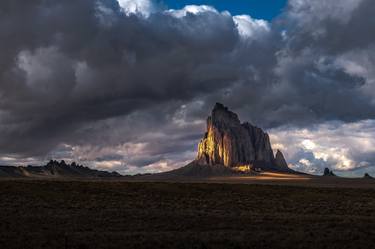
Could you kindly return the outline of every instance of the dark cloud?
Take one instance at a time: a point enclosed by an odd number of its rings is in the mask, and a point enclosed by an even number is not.
[[[370,17],[375,10],[372,0],[342,1],[340,9],[334,2],[290,0],[285,12],[272,23],[253,19],[247,16],[232,16],[226,12],[221,13],[211,7],[193,6],[181,10],[171,11],[149,1],[138,1],[143,5],[121,8],[116,0],[70,0],[66,1],[48,0],[3,0],[0,4],[0,128],[0,154],[17,158],[58,156],[96,162],[121,161],[130,166],[146,167],[161,162],[175,163],[186,160],[194,154],[195,145],[204,129],[204,120],[215,101],[223,102],[239,113],[242,118],[265,128],[273,128],[285,125],[304,127],[334,120],[353,122],[374,118],[375,79],[373,49],[375,45],[374,22]],[[121,1],[122,7],[130,1]]]
[[[147,19],[134,15],[127,15],[121,11],[116,1],[80,1],[31,1],[26,4],[21,1],[3,1],[0,5],[3,12],[0,29],[6,41],[0,48],[3,58],[0,89],[2,97],[1,108],[4,112],[2,119],[5,125],[0,143],[3,152],[18,152],[27,154],[44,153],[86,124],[108,118],[123,116],[135,111],[175,100],[189,100],[200,94],[220,88],[237,77],[235,68],[227,69],[227,63],[224,59],[233,50],[238,38],[234,22],[230,16],[212,12],[203,15],[188,15],[182,19],[160,13],[154,14]]]

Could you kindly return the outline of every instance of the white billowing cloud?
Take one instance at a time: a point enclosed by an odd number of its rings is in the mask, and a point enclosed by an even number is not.
[[[197,14],[209,12],[216,13],[218,14],[219,13],[214,7],[205,5],[188,5],[184,7],[184,8],[176,10],[174,9],[170,9],[165,12],[177,18],[181,18],[186,16],[189,14],[197,15]]]
[[[301,143],[304,148],[308,150],[313,150],[317,147],[315,143],[312,141],[308,139],[306,139],[301,142]]]
[[[123,10],[126,14],[140,14],[144,16],[148,16],[152,13],[156,11],[156,7],[152,0],[118,0],[119,4]]]
[[[353,170],[367,166],[371,166],[375,165],[375,120],[365,120],[353,123],[330,122],[314,126],[310,128],[290,129],[284,127],[271,130],[270,133],[271,140],[274,145],[275,149],[282,148],[284,153],[292,168],[299,170],[303,170],[309,173],[321,173],[324,167],[329,167],[334,170],[341,171]]]
[[[249,38],[251,39],[252,37],[261,35],[269,32],[270,31],[270,27],[268,22],[264,20],[260,19],[254,19],[248,15],[236,15],[238,16],[233,16],[233,19],[236,25],[240,35],[244,38]]]
[[[259,19],[255,19],[248,15],[238,15],[232,17],[235,24],[240,35],[244,39],[252,39],[259,36],[270,32],[270,24],[265,20]],[[190,14],[192,15],[196,15],[209,13],[218,14],[229,16],[232,16],[228,11],[224,11],[220,13],[218,10],[211,6],[205,5],[188,5],[183,8],[178,10],[172,9],[165,11],[166,14],[169,14],[177,18],[182,18]]]

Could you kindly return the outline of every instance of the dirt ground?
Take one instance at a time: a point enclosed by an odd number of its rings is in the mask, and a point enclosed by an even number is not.
[[[234,178],[201,180],[192,180],[178,183],[170,181],[158,182],[139,182],[124,180],[120,181],[78,180],[0,180],[0,248],[8,249],[39,248],[75,248],[79,249],[114,248],[192,248],[196,249],[205,248],[315,248],[375,248],[375,190],[373,182],[364,180],[341,180],[326,178],[302,179],[280,179],[288,176],[263,175],[262,177],[238,179]]]

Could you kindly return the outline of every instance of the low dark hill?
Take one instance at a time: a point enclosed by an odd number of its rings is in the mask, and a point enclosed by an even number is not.
[[[194,161],[194,162],[191,163],[181,168],[167,172],[156,174],[153,176],[158,177],[174,178],[183,177],[199,177],[206,178],[204,177],[226,176],[230,176],[239,175],[240,173],[235,171],[228,167],[221,165],[203,165],[199,164]]]
[[[25,167],[21,166],[17,167],[9,166],[0,166],[0,177],[18,178],[33,177],[39,177],[62,178],[69,177],[86,178],[95,177],[120,177],[121,175],[116,172],[110,172],[102,171],[91,169],[75,163],[67,164],[63,161],[59,162],[51,160],[47,165],[43,166],[29,166]]]
[[[232,177],[239,176],[258,176],[264,173],[276,173],[300,175],[309,175],[291,170],[282,172],[269,170],[263,171],[264,170],[259,171],[251,170],[245,172],[236,170],[232,168],[219,164],[213,165],[200,164],[198,161],[194,161],[189,164],[185,166],[171,171],[154,174],[148,174],[132,176],[133,179],[137,179],[142,180],[142,179],[149,180],[167,180],[176,179],[174,180],[183,179],[187,180],[192,179],[207,179],[217,177],[228,177],[228,179]]]

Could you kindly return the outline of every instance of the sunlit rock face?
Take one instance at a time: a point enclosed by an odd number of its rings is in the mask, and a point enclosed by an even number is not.
[[[249,165],[253,167],[259,167],[265,169],[273,169],[288,170],[287,164],[281,152],[278,153],[275,159],[268,134],[261,129],[248,123],[241,123],[237,115],[221,104],[217,103],[214,108],[211,115],[207,120],[207,131],[204,137],[199,144],[198,151],[197,162],[201,164],[216,165],[222,165],[233,168],[240,167],[244,165]]]

